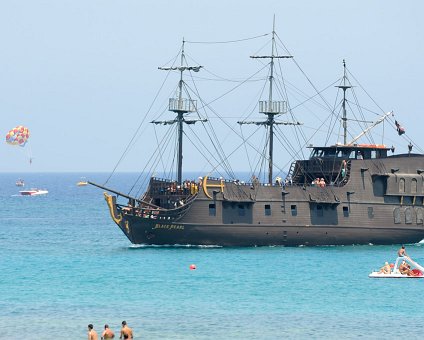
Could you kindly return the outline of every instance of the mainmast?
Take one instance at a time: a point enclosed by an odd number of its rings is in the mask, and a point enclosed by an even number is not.
[[[249,58],[258,59],[260,58],[265,59],[270,59],[269,93],[268,100],[264,101],[259,101],[259,112],[265,114],[267,117],[266,121],[258,122],[239,121],[238,124],[250,124],[263,125],[269,127],[268,158],[269,162],[268,167],[268,183],[273,184],[273,149],[274,125],[300,125],[300,123],[280,122],[275,122],[275,116],[282,114],[287,113],[287,101],[273,101],[274,67],[274,59],[285,58],[293,58],[293,56],[288,55],[282,56],[276,55],[275,30],[275,18],[274,16],[272,36],[272,46],[271,55],[265,56],[252,56]]]
[[[171,70],[178,70],[180,73],[180,79],[178,85],[178,94],[177,98],[170,98],[168,110],[173,112],[177,115],[175,119],[170,121],[152,121],[152,123],[165,125],[177,123],[178,134],[177,149],[177,180],[180,185],[182,182],[182,171],[183,149],[183,132],[184,123],[189,124],[194,124],[199,121],[205,122],[208,120],[204,119],[188,120],[184,118],[184,114],[192,112],[197,112],[197,101],[190,98],[183,98],[183,88],[185,84],[183,77],[184,71],[193,71],[197,72],[204,66],[184,66],[185,55],[184,52],[185,41],[183,37],[181,53],[181,61],[179,67],[158,67],[158,69],[170,71]]]
[[[347,121],[346,102],[346,90],[352,87],[352,86],[346,84],[347,79],[346,72],[346,63],[344,59],[343,60],[343,66],[344,70],[343,81],[343,85],[335,86],[342,89],[343,91],[343,101],[342,103],[343,115],[342,119],[343,123],[343,134],[344,140],[343,144],[347,146]]]

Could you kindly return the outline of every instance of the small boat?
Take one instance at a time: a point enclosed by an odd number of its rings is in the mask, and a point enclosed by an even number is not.
[[[390,273],[385,273],[377,271],[374,271],[368,275],[371,278],[424,278],[424,267],[423,267],[408,257],[404,257],[398,257],[394,265],[391,264],[390,267],[392,267]],[[402,274],[399,270],[400,264],[404,261],[411,266],[410,275]]]
[[[15,184],[17,185],[15,186],[23,187],[25,185],[24,180],[20,179],[18,179]]]
[[[81,178],[81,179],[78,183],[77,181],[77,186],[84,186],[88,185],[88,181],[83,178]]]
[[[24,196],[31,196],[44,195],[48,193],[48,191],[44,189],[32,189],[28,190],[24,190],[20,191],[20,194]]]

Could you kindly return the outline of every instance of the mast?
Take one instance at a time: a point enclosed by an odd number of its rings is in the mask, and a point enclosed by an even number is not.
[[[280,122],[275,122],[275,116],[282,114],[287,113],[287,101],[273,101],[274,67],[274,59],[283,58],[292,58],[294,57],[289,55],[283,56],[276,55],[275,30],[275,17],[274,15],[272,35],[272,44],[271,55],[267,56],[250,56],[250,58],[257,59],[261,58],[264,59],[270,59],[269,93],[268,100],[264,101],[259,101],[259,112],[266,115],[266,121],[258,122],[239,121],[239,125],[246,124],[250,124],[263,125],[269,127],[268,158],[268,183],[273,184],[273,163],[274,125],[284,124],[285,125],[300,125],[300,123]]]
[[[344,70],[343,81],[343,85],[335,86],[342,89],[343,91],[343,100],[342,104],[343,114],[342,120],[343,124],[343,144],[347,146],[347,121],[346,102],[346,90],[352,87],[353,86],[347,85],[346,84],[347,79],[348,81],[346,74],[346,63],[344,59],[343,60],[343,66]]]
[[[182,184],[183,146],[184,123],[189,124],[194,124],[199,121],[206,123],[207,119],[202,119],[188,120],[184,118],[184,114],[193,112],[197,112],[197,101],[190,98],[183,98],[183,89],[185,84],[183,77],[184,71],[192,71],[197,72],[204,66],[184,66],[185,56],[184,51],[185,41],[183,37],[181,52],[181,59],[179,67],[158,67],[158,69],[167,71],[174,70],[178,70],[180,73],[180,79],[178,85],[178,94],[177,98],[170,98],[168,110],[174,112],[176,116],[175,120],[165,121],[152,121],[152,123],[165,125],[177,123],[178,134],[177,141],[177,180],[179,184]]]

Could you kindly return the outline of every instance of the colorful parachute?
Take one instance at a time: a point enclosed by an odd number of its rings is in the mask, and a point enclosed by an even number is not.
[[[26,144],[29,138],[30,134],[28,128],[27,128],[23,126],[18,126],[8,132],[6,136],[6,142],[9,144],[14,145],[18,145],[22,147]]]

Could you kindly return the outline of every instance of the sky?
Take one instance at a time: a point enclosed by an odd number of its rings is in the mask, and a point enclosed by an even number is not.
[[[156,68],[164,65],[178,53],[183,38],[189,41],[228,41],[258,36],[272,31],[272,21],[275,14],[277,33],[317,88],[323,88],[340,77],[342,70],[341,61],[346,58],[349,69],[385,111],[394,111],[414,143],[424,148],[421,119],[424,48],[423,2],[377,1],[300,0],[296,1],[277,0],[245,1],[217,0],[213,1],[187,0],[175,1],[153,0],[18,0],[0,2],[0,124],[3,136],[16,125],[25,125],[31,130],[30,142],[23,148],[7,145],[4,136],[0,148],[0,172],[108,172],[112,171],[149,108],[166,75]],[[234,79],[252,75],[259,66],[248,57],[264,46],[265,40],[253,39],[239,44],[186,44],[186,51],[193,59],[219,75]],[[118,166],[118,171],[140,171],[154,136],[146,130],[138,139],[138,146],[131,149],[132,154]],[[234,92],[234,98],[217,105],[223,116],[244,107],[250,96]],[[197,151],[188,148],[185,152],[185,169],[204,168],[192,154]],[[227,89],[228,85],[213,85],[210,95],[207,88],[202,89],[210,100]],[[242,170],[242,155],[234,157],[235,169]],[[226,146],[234,143],[230,136],[224,136]]]

